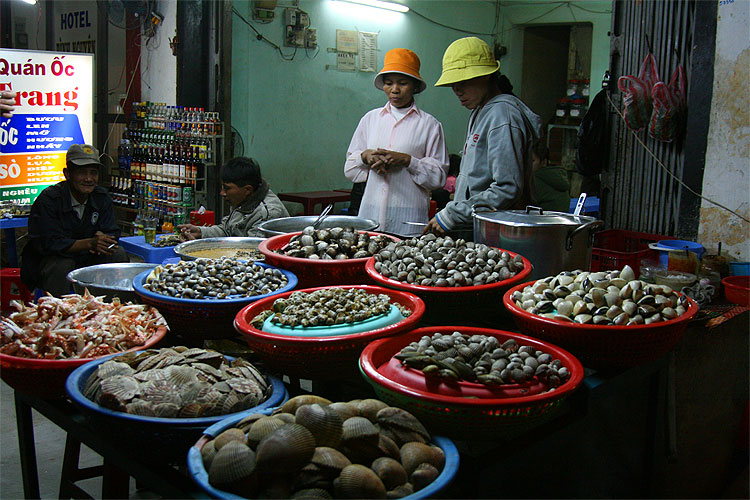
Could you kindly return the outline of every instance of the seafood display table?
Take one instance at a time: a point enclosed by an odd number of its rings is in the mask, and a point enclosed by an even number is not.
[[[8,254],[9,267],[15,268],[19,267],[15,233],[15,228],[27,227],[28,223],[28,217],[15,217],[13,218],[0,218],[0,227],[3,231],[6,242],[6,246]]]
[[[60,485],[60,498],[87,498],[88,494],[75,485],[76,481],[99,476],[103,477],[101,498],[128,498],[129,477],[134,477],[139,484],[165,498],[209,498],[198,489],[190,478],[173,466],[142,463],[138,457],[126,454],[111,442],[110,429],[96,429],[87,424],[85,417],[72,402],[66,399],[47,400],[14,391],[16,416],[24,493],[25,498],[40,498],[32,409],[37,411],[67,433]],[[78,453],[81,442],[104,458],[103,466],[78,469]]]
[[[350,200],[351,195],[350,190],[332,190],[330,191],[318,191],[287,193],[279,193],[278,197],[283,201],[295,202],[303,205],[303,215],[315,215],[315,206],[319,204],[323,207],[329,203],[346,202]]]
[[[166,259],[177,256],[173,246],[163,247],[157,247],[145,242],[144,236],[130,236],[119,238],[119,245],[128,253],[141,257],[144,262],[160,264]],[[162,235],[156,234],[156,240],[158,241]]]

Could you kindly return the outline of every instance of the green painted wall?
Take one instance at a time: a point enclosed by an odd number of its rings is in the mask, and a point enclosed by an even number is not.
[[[250,1],[234,1],[234,8],[264,36],[280,47],[287,60],[271,44],[256,39],[256,34],[237,14],[233,15],[232,90],[232,125],[243,138],[245,155],[255,157],[275,192],[288,192],[351,187],[342,173],[346,149],[359,119],[366,112],[385,103],[384,94],[373,86],[374,73],[362,72],[348,73],[336,71],[336,53],[327,51],[335,46],[336,28],[378,33],[378,70],[382,66],[384,53],[393,48],[404,47],[416,51],[422,62],[421,74],[429,86],[417,99],[417,104],[442,122],[450,152],[459,152],[462,147],[469,112],[461,107],[450,89],[432,87],[440,74],[443,51],[451,42],[468,34],[439,24],[486,35],[478,35],[491,44],[494,38],[488,34],[498,32],[496,19],[503,27],[497,39],[510,50],[502,60],[503,69],[516,87],[520,87],[523,31],[513,24],[533,19],[561,2],[539,7],[539,2],[521,7],[522,2],[501,2],[481,1],[419,0],[403,1],[413,9],[405,15],[328,0],[300,0],[299,7],[310,15],[310,26],[317,29],[319,51],[283,47],[283,6],[279,3],[274,21],[265,24],[252,20]],[[592,92],[607,65],[609,14],[596,14],[565,6],[533,22],[593,22],[595,43],[605,37],[602,48],[593,50],[592,76]],[[604,11],[612,6],[608,1],[582,1],[588,10]]]

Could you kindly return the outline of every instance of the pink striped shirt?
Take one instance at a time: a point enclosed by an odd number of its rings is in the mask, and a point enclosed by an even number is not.
[[[421,110],[414,103],[399,121],[391,111],[391,104],[387,103],[384,107],[369,111],[360,121],[349,145],[344,170],[345,176],[352,182],[367,182],[358,216],[376,220],[379,224],[378,230],[405,236],[421,234],[421,227],[403,224],[407,221],[428,222],[430,192],[444,185],[449,166],[447,149],[441,123],[431,115]],[[378,174],[362,162],[361,155],[364,150],[378,148],[409,154],[412,160],[407,167],[393,169],[384,174]]]

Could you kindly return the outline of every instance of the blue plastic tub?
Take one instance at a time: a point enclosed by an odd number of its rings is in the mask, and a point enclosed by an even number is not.
[[[750,275],[750,262],[729,262],[731,275],[736,276],[745,276]]]
[[[231,417],[243,418],[249,414],[269,408],[274,408],[281,405],[289,399],[289,394],[281,379],[262,372],[272,386],[272,392],[268,399],[259,405],[233,414],[194,418],[167,418],[136,415],[108,409],[86,398],[83,393],[86,382],[99,365],[115,356],[109,356],[85,364],[74,370],[67,378],[65,388],[72,401],[81,408],[89,421],[96,427],[116,431],[113,435],[119,438],[118,443],[122,448],[151,462],[162,462],[177,463],[184,460],[186,452],[203,433],[206,428]],[[232,361],[233,357],[225,355],[226,359]]]
[[[187,461],[188,469],[192,478],[211,498],[239,500],[244,497],[215,488],[209,483],[208,474],[203,464],[201,449],[208,441],[225,430],[234,426],[244,418],[247,414],[239,415],[230,416],[207,428],[204,432],[204,436],[188,450]],[[454,443],[448,438],[433,436],[431,442],[441,448],[445,456],[445,463],[443,469],[438,477],[426,487],[403,498],[403,500],[413,500],[439,497],[438,493],[449,485],[457,473],[459,465],[459,453]],[[268,415],[275,409],[268,408],[254,413],[262,413]]]
[[[665,268],[668,268],[668,257],[670,251],[678,251],[686,249],[697,254],[698,260],[700,260],[706,249],[700,244],[695,242],[684,240],[661,240],[658,242],[659,258],[659,265]]]

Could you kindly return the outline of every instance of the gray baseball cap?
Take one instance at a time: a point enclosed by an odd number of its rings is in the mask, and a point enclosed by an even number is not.
[[[84,166],[95,165],[102,168],[103,164],[99,160],[99,153],[97,149],[92,146],[84,144],[82,145],[72,144],[67,152],[66,159],[66,163],[78,166]]]

